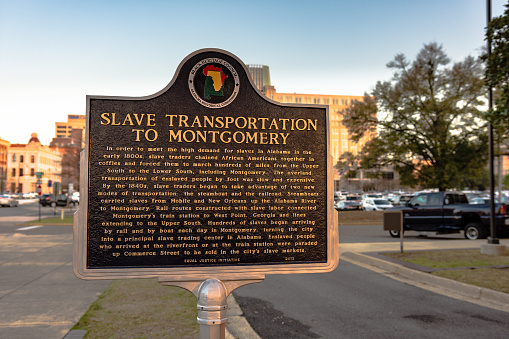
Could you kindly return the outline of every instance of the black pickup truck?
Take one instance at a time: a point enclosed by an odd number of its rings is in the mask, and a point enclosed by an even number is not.
[[[432,193],[423,193],[418,195],[413,198],[403,206],[395,207],[386,211],[396,211],[401,210],[403,214],[403,230],[408,230],[420,232],[434,232],[438,234],[458,233],[463,231],[466,239],[477,239],[486,238],[490,233],[490,204],[469,204],[467,198],[464,194],[455,192],[434,192]],[[509,216],[507,213],[507,207],[504,203],[495,205],[495,224],[497,228],[497,236],[507,234],[509,227]],[[391,236],[396,237],[400,236],[399,231],[389,231]]]

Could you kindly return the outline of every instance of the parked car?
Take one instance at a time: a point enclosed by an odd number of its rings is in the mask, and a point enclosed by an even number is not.
[[[396,206],[403,205],[404,205],[414,197],[414,195],[412,194],[403,194],[395,197],[392,202],[392,205]]]
[[[388,201],[389,200],[368,198],[364,200],[363,205],[363,209],[367,211],[383,211],[390,208],[393,208],[393,205]]]
[[[463,232],[466,239],[474,240],[484,238],[490,235],[490,204],[470,204],[465,194],[458,192],[433,192],[431,193],[423,193],[415,197],[404,206],[393,207],[392,211],[401,211],[403,214],[403,230],[408,230],[427,233],[434,232],[437,234],[446,234]],[[495,213],[494,217],[497,230],[497,234],[509,233],[509,215],[507,212],[507,207],[505,203],[499,203],[495,205]],[[394,237],[399,237],[399,231],[389,231],[390,235]]]
[[[76,205],[79,204],[80,199],[80,195],[79,192],[74,192],[71,196],[70,198],[71,202],[72,205]]]
[[[334,192],[334,201],[337,202],[339,200],[343,200],[344,196],[345,196],[349,193],[347,191],[341,190],[343,191],[338,191]]]
[[[39,203],[43,206],[49,206],[53,207],[60,206],[67,206],[69,202],[67,195],[63,194],[58,195],[56,198],[51,194],[43,194],[40,196]]]
[[[361,206],[360,202],[343,200],[345,201],[338,201],[335,205],[335,209],[339,211],[352,210],[360,210],[362,206]]]
[[[17,207],[18,205],[18,199],[12,196],[13,195],[3,194],[5,195],[0,195],[0,204],[3,208],[4,206],[11,207]]]
[[[33,199],[38,197],[36,196],[38,196],[36,192],[26,192],[28,193],[23,193],[22,195],[23,199]]]
[[[382,199],[382,195],[377,193],[367,193],[362,195],[361,200],[363,201],[370,198],[373,199]]]

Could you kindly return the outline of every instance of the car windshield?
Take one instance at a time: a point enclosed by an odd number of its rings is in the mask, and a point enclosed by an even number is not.
[[[389,205],[390,203],[386,200],[382,200],[376,199],[378,200],[374,200],[375,205]]]

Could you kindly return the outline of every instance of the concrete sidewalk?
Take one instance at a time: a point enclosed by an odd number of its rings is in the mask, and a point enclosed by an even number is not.
[[[55,236],[43,235],[31,236],[18,233],[0,235],[0,338],[22,339],[31,338],[63,338],[110,283],[110,281],[85,281],[78,278],[73,274],[72,263],[72,234]]]

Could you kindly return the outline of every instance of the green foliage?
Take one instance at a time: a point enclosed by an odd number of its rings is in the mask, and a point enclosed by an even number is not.
[[[467,183],[476,187],[483,179],[487,157],[486,123],[480,110],[484,102],[481,100],[485,94],[482,63],[479,58],[467,57],[464,61],[448,66],[450,62],[442,47],[435,43],[425,45],[411,64],[402,53],[386,65],[395,71],[390,81],[378,82],[371,95],[365,94],[363,102],[356,102],[345,110],[343,123],[356,141],[367,135],[373,135],[377,131],[378,135],[366,143],[361,156],[361,169],[380,169],[386,166],[392,166],[399,173],[402,185],[444,189],[452,187],[462,187]]]
[[[335,166],[335,167],[340,173],[344,178],[354,178],[357,176],[358,162],[358,158],[355,156],[350,152],[344,152],[346,153],[342,154]]]
[[[509,174],[507,175],[503,178],[502,184],[504,189],[509,189]]]
[[[497,134],[507,137],[509,137],[509,4],[507,4],[504,14],[491,20],[486,31],[486,37],[491,43],[492,48],[491,55],[485,54],[483,57],[487,64],[485,73],[487,84],[494,89],[494,109],[488,113],[488,120],[492,123]]]

